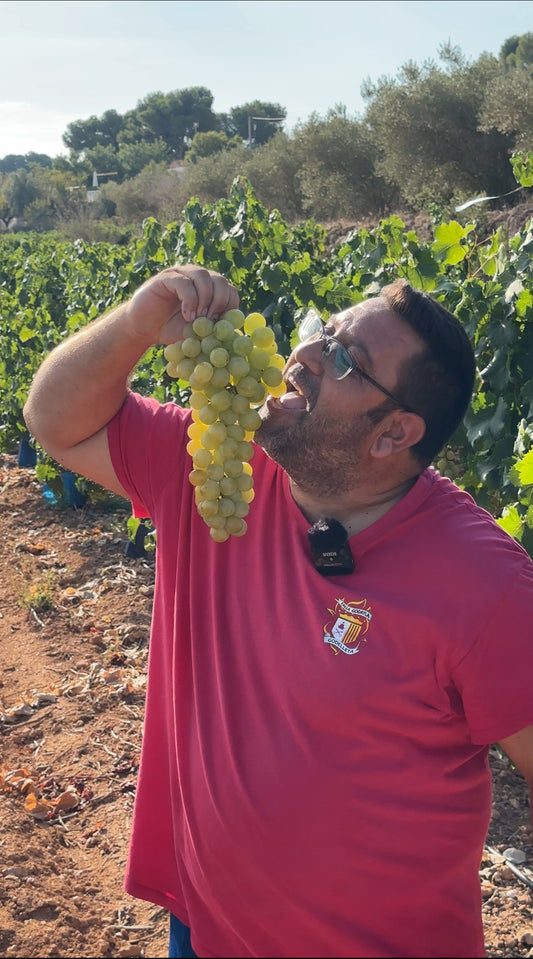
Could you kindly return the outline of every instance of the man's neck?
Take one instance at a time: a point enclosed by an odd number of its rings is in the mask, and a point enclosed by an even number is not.
[[[419,472],[390,487],[385,485],[381,488],[351,490],[335,498],[321,497],[304,490],[291,481],[291,493],[298,507],[311,524],[323,518],[336,519],[346,530],[349,536],[356,534],[374,523],[396,505],[410,490],[418,478]]]

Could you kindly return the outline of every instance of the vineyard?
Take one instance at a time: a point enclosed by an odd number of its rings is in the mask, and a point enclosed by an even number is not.
[[[331,246],[326,229],[310,220],[293,227],[260,204],[247,181],[238,180],[227,199],[208,206],[191,199],[180,221],[164,227],[154,219],[145,220],[142,237],[128,246],[60,242],[49,234],[8,235],[0,240],[0,538],[2,677],[0,681],[0,794],[2,802],[0,823],[4,892],[0,906],[0,954],[7,956],[166,956],[168,923],[162,911],[125,895],[122,885],[142,731],[145,675],[155,567],[152,538],[130,517],[128,504],[79,477],[66,474],[28,437],[21,413],[32,378],[46,353],[65,337],[132,295],[145,279],[174,262],[198,262],[227,276],[240,291],[243,312],[260,311],[273,331],[280,353],[287,357],[299,319],[311,306],[323,317],[373,295],[400,276],[432,294],[460,318],[472,341],[479,370],[472,404],[464,423],[434,464],[472,494],[533,556],[533,222],[510,237],[502,229],[481,241],[473,223],[435,222],[433,239],[423,241],[395,215],[371,229],[355,229]],[[494,790],[493,817],[480,873],[488,957],[532,956],[532,873],[523,863],[531,860],[526,784],[502,754],[491,749]],[[134,390],[187,405],[191,391],[185,381],[169,376],[162,347],[145,354],[131,378]],[[533,183],[533,157],[514,165],[518,182]],[[501,855],[511,847],[520,870]]]
[[[204,206],[193,198],[185,208],[182,220],[164,227],[153,218],[144,222],[142,237],[127,247],[104,243],[60,242],[48,235],[5,236],[0,244],[0,452],[20,450],[35,458],[37,477],[59,498],[66,495],[58,468],[40,449],[32,450],[21,413],[30,382],[44,355],[65,337],[130,296],[145,279],[174,262],[198,262],[227,276],[240,291],[242,310],[262,312],[272,328],[281,353],[288,356],[295,326],[305,311],[313,306],[323,317],[378,293],[381,287],[399,277],[432,294],[461,319],[474,347],[478,371],[474,397],[464,423],[434,465],[473,495],[531,553],[533,549],[533,223],[509,238],[501,229],[481,242],[472,223],[436,222],[432,241],[422,241],[395,215],[381,221],[377,229],[355,229],[329,250],[326,230],[310,220],[290,228],[276,211],[268,211],[260,204],[247,181],[235,181],[228,199]],[[145,356],[134,373],[132,387],[144,394],[186,405],[189,393],[186,382],[168,377],[162,351],[154,348]],[[515,177],[524,185],[533,181],[532,156],[514,160]],[[77,494],[94,498],[102,493],[76,477]]]

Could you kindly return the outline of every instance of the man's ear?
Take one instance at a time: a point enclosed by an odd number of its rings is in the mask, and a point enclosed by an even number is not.
[[[384,458],[394,453],[398,453],[415,445],[421,440],[425,433],[426,426],[424,420],[417,414],[400,410],[396,410],[384,419],[378,426],[370,450],[371,455],[377,458]]]

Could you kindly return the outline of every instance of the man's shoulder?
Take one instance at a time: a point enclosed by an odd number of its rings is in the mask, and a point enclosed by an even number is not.
[[[428,484],[427,507],[436,548],[449,549],[477,564],[485,565],[492,560],[498,565],[504,559],[509,563],[533,567],[533,562],[526,551],[497,521],[489,511],[476,502],[472,495],[433,469],[429,468],[424,475],[424,480]]]

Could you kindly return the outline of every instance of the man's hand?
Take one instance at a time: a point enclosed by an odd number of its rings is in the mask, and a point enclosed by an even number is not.
[[[131,331],[139,336],[140,341],[149,345],[161,344],[165,345],[183,339],[185,324],[193,322],[196,317],[205,315],[217,319],[227,310],[239,307],[239,296],[237,291],[222,275],[195,265],[177,265],[161,272],[144,283],[135,293],[126,308]]]

